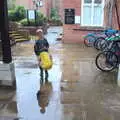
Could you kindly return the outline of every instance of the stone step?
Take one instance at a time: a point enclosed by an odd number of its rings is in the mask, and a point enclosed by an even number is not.
[[[20,35],[19,36],[15,36],[12,38],[17,39],[23,38],[25,37]]]
[[[0,116],[0,120],[18,120],[20,119],[16,117],[6,116]]]
[[[12,33],[10,34],[11,38],[13,36],[20,36],[20,34],[16,33]]]
[[[18,32],[15,31],[9,31],[9,34],[14,34]]]
[[[30,39],[27,39],[22,35],[18,33],[16,32],[18,31],[9,31],[9,34],[11,38],[11,46],[18,42],[30,41],[28,40]],[[13,37],[13,42],[12,40]]]
[[[16,39],[15,42],[19,42],[30,41],[28,39],[22,38],[20,39]]]

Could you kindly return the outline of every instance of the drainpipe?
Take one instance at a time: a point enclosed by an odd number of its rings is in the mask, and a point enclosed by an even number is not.
[[[109,11],[109,22],[108,22],[110,27],[112,28],[112,23],[113,11],[114,4],[114,0],[111,0],[111,5]]]
[[[9,32],[8,17],[8,13],[7,4],[7,0],[0,0],[0,21],[1,19],[0,24],[0,30],[1,36],[0,40],[2,40],[2,47],[3,61],[5,63],[11,63],[12,62],[11,49],[9,36]]]
[[[12,61],[11,48],[9,36],[9,29],[8,14],[7,4],[7,0],[0,0],[0,31],[1,35],[0,38],[1,36],[0,40],[2,40],[2,48],[3,62],[0,62],[0,83],[1,83],[0,85],[5,86],[10,86],[14,88],[16,87],[15,71],[14,67],[14,63]]]
[[[115,7],[116,11],[117,19],[119,29],[120,31],[120,23],[119,12],[118,14],[119,10],[118,12],[117,0],[113,0],[115,1]]]

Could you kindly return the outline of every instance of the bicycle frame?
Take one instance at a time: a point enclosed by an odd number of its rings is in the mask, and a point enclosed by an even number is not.
[[[112,51],[119,59],[120,57],[120,45],[119,47],[120,41],[111,41],[111,43],[109,45],[107,50],[110,51]]]

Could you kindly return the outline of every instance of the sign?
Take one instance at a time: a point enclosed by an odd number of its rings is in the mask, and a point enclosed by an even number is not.
[[[75,22],[75,9],[65,9],[65,24],[74,24]]]
[[[81,19],[80,21],[80,16],[75,16],[75,24],[80,24],[80,23]]]
[[[35,10],[28,10],[28,19],[31,20],[31,19],[34,20],[35,18]]]
[[[42,7],[43,5],[43,1],[39,1],[39,6]]]

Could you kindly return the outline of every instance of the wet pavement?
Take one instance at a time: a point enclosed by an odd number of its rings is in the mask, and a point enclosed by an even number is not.
[[[98,52],[92,48],[87,48],[83,45],[69,44],[63,44],[59,41],[55,40],[57,36],[62,29],[57,27],[55,28],[50,28],[46,37],[47,37],[50,44],[50,52],[53,56],[54,64],[53,68],[49,72],[49,82],[47,82],[42,85],[40,83],[40,74],[37,62],[36,56],[34,55],[33,48],[34,41],[32,39],[30,42],[20,43],[13,47],[13,58],[15,63],[16,79],[17,84],[16,95],[13,91],[9,93],[12,98],[10,98],[4,103],[0,103],[1,106],[5,104],[5,106],[1,107],[0,112],[0,120],[13,120],[13,118],[20,118],[20,120],[40,120],[38,119],[45,120],[119,120],[120,116],[120,88],[116,81],[116,77],[117,73],[115,71],[110,73],[105,73],[98,70],[95,65],[95,57]],[[1,99],[0,97],[0,101],[6,101]],[[5,92],[4,90],[1,94]]]

